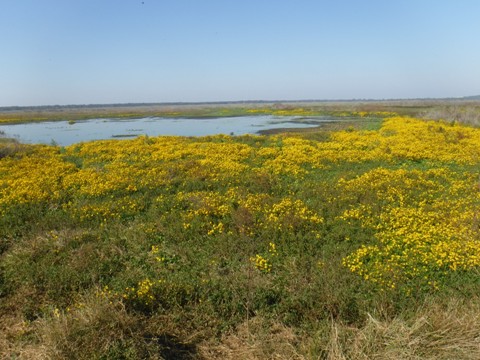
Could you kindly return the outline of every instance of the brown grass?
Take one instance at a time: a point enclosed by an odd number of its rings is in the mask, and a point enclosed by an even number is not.
[[[473,302],[464,305],[455,300],[445,305],[432,304],[418,311],[412,319],[379,320],[369,316],[363,328],[353,328],[337,323],[332,324],[328,340],[324,344],[324,359],[332,360],[349,359],[363,360],[380,359],[403,359],[407,360],[422,359],[467,359],[480,359],[480,304]]]
[[[205,359],[311,359],[334,360],[371,360],[376,359],[415,360],[426,359],[445,360],[460,359],[469,360],[480,359],[480,303],[475,301],[466,304],[453,300],[446,304],[429,304],[420,309],[409,319],[398,318],[387,320],[380,320],[369,315],[363,327],[354,327],[334,321],[323,323],[319,319],[319,328],[316,334],[309,333],[297,334],[291,329],[273,321],[258,316],[243,323],[233,332],[223,337],[219,343],[214,345],[206,343],[200,346],[200,352]]]
[[[222,359],[229,360],[242,359],[246,360],[265,359],[290,359],[294,360],[305,359],[303,355],[298,352],[298,345],[300,338],[295,334],[293,330],[281,324],[266,319],[260,316],[255,317],[246,321],[239,326],[231,333],[223,337],[219,343],[214,345],[206,343],[200,346],[200,352],[205,359]]]
[[[477,103],[472,105],[452,105],[436,107],[430,109],[424,112],[423,117],[429,119],[440,120],[453,121],[477,127],[480,126],[480,107]]]

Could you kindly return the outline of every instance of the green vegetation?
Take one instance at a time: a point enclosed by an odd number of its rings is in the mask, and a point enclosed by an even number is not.
[[[173,118],[177,117],[190,118],[205,118],[228,117],[256,115],[297,116],[320,116],[329,115],[346,117],[351,116],[356,117],[368,114],[360,107],[353,106],[348,108],[336,105],[321,105],[298,103],[290,103],[284,104],[278,103],[261,103],[255,106],[245,104],[239,105],[226,103],[221,105],[196,104],[188,105],[149,105],[83,106],[17,108],[0,111],[0,123],[9,124],[27,122],[48,121],[67,120],[72,124],[77,120],[82,120],[96,118],[111,118],[124,119],[148,117],[162,117]],[[385,110],[371,111],[367,112],[372,116],[386,116]]]
[[[250,103],[246,102],[207,104],[135,104],[66,106],[24,107],[0,108],[0,123],[8,124],[25,122],[65,120],[72,122],[95,118],[115,118],[170,117],[186,117],[197,118],[206,117],[241,116],[259,114],[310,116],[352,116],[357,117],[366,115],[380,117],[395,113],[400,115],[422,117],[432,119],[440,119],[457,121],[477,125],[480,114],[479,100],[392,100],[390,101],[376,101],[316,102],[262,102]]]
[[[479,359],[480,308],[478,271],[480,267],[480,171],[480,130],[450,122],[426,121],[408,117],[387,117],[376,108],[375,113],[355,113],[365,120],[336,122],[322,129],[268,136],[151,137],[90,142],[63,147],[0,142],[0,358],[111,359],[386,359]],[[309,108],[267,109],[257,107],[243,113],[317,114]]]

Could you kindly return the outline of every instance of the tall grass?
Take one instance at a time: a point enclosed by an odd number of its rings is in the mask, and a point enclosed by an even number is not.
[[[480,106],[476,105],[464,105],[446,105],[434,107],[427,110],[423,112],[423,117],[429,119],[455,121],[465,124],[473,126],[478,127],[480,126]]]

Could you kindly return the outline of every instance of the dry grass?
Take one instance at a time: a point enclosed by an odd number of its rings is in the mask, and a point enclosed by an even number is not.
[[[258,315],[246,321],[214,343],[209,339],[197,345],[180,342],[172,335],[160,335],[168,326],[159,319],[143,322],[144,318],[127,314],[121,307],[97,300],[69,313],[38,320],[29,324],[12,317],[2,319],[0,333],[0,359],[89,359],[93,358],[122,359],[239,359],[246,360],[265,359],[380,360],[386,359],[413,360],[427,359],[444,360],[460,359],[469,360],[480,359],[480,299],[473,299],[466,304],[454,299],[445,304],[427,304],[407,319],[397,318],[389,320],[381,320],[369,315],[363,327],[354,327],[335,321],[320,321],[317,333],[296,331],[276,321]]]
[[[436,107],[431,108],[424,112],[423,117],[429,119],[440,120],[453,121],[458,122],[469,125],[479,127],[480,125],[480,106],[476,105],[450,105],[446,106]]]
[[[354,327],[334,321],[326,322],[319,321],[319,328],[316,334],[307,333],[297,334],[290,328],[270,320],[258,316],[243,323],[233,332],[226,336],[217,344],[203,343],[198,350],[204,359],[304,359],[339,360],[372,360],[376,359],[415,360],[425,359],[446,360],[458,359],[467,360],[480,359],[480,303],[477,299],[466,304],[454,299],[446,304],[429,304],[418,310],[411,318],[405,319],[398,318],[387,320],[380,320],[369,315],[363,327]]]
[[[332,324],[328,340],[324,341],[323,357],[316,356],[312,353],[310,358],[316,358],[334,360],[353,359],[357,360],[386,359],[402,359],[406,360],[423,359],[460,359],[471,360],[480,358],[480,304],[472,301],[468,304],[463,304],[457,301],[452,301],[446,305],[432,304],[420,310],[410,319],[379,320],[369,316],[363,328],[353,328],[337,323]]]
[[[293,330],[281,324],[270,321],[260,316],[256,316],[237,327],[235,331],[223,337],[219,344],[212,345],[207,343],[200,346],[200,352],[205,359],[220,359],[231,360],[242,359],[246,360],[265,359],[285,359],[298,360],[306,358],[298,352],[298,345],[300,338],[295,334]]]
[[[14,359],[39,360],[50,359],[47,353],[46,347],[41,344],[33,344],[28,341],[32,334],[32,329],[30,325],[19,317],[13,315],[0,318],[0,359]]]
[[[157,318],[147,318],[142,315],[128,313],[119,301],[113,303],[102,297],[89,296],[82,299],[75,307],[67,312],[52,308],[50,314],[29,323],[20,321],[21,316],[1,319],[2,327],[0,333],[0,359],[110,359],[198,359],[195,345],[185,344],[176,337],[167,333],[170,325]]]
[[[14,139],[6,138],[2,137],[1,133],[0,136],[0,159],[1,159],[8,156],[14,156],[14,155],[26,150],[29,147],[20,143]]]

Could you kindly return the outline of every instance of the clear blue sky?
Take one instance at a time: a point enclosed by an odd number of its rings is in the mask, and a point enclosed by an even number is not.
[[[0,106],[145,102],[180,102],[250,100],[270,100],[441,97],[456,97],[480,94],[480,0],[246,0],[129,0],[0,0]]]

